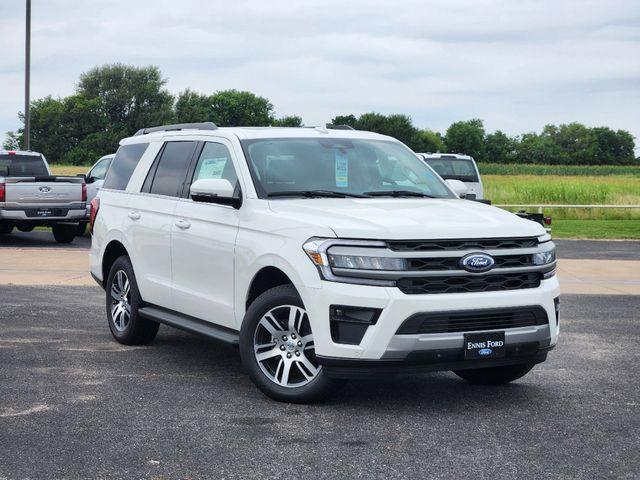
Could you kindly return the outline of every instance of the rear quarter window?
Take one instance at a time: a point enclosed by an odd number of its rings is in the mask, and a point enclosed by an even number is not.
[[[120,146],[108,170],[103,188],[108,189],[125,190],[128,183],[140,159],[148,147],[149,143],[138,143]]]

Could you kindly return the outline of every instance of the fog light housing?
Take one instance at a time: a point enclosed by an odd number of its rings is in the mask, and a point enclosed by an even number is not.
[[[375,308],[359,307],[339,305],[330,305],[330,327],[332,340],[336,343],[355,345],[359,345],[369,326],[376,324],[382,310]]]

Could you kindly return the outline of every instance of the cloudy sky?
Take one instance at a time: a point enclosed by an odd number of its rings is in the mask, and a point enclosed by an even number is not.
[[[47,95],[62,96],[72,93],[79,74],[98,64],[120,62],[136,65],[157,65],[168,79],[167,88],[175,94],[188,87],[205,93],[232,88],[249,90],[272,100],[278,115],[299,114],[307,124],[322,124],[337,114],[373,112],[410,114],[417,126],[442,131],[453,121],[477,117],[483,119],[488,130],[501,129],[511,134],[541,129],[547,123],[578,121],[590,125],[603,125],[630,130],[640,142],[640,4],[639,0],[578,1],[442,0],[348,1],[210,0],[32,0],[32,99]],[[0,0],[0,133],[19,127],[16,111],[23,109],[24,0]]]

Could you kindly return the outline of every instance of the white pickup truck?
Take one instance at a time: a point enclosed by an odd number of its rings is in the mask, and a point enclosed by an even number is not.
[[[86,185],[83,177],[53,176],[43,155],[39,153],[27,151],[8,151],[0,150],[0,234],[10,234],[14,228],[27,233],[40,225],[52,227],[55,240],[60,243],[70,243],[75,238],[79,223],[86,218]]]

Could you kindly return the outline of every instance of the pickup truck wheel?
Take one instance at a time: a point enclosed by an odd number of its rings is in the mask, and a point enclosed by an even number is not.
[[[240,335],[240,352],[243,364],[253,382],[265,394],[275,400],[294,403],[310,403],[323,400],[343,382],[328,377],[316,361],[313,337],[307,312],[295,288],[291,285],[282,285],[273,288],[260,295],[249,307],[245,316]]]
[[[72,242],[76,236],[77,225],[60,224],[60,225],[52,225],[52,231],[54,238],[58,243],[62,243],[64,244]]]
[[[524,376],[533,368],[535,364],[521,364],[517,365],[513,365],[494,367],[453,371],[455,374],[472,384],[485,385],[500,385],[508,383],[518,379]]]
[[[106,294],[106,308],[109,327],[114,338],[120,343],[127,345],[149,344],[156,336],[159,326],[156,322],[140,317],[138,311],[142,302],[131,263],[128,257],[122,255],[113,264],[108,276],[105,290]]]
[[[76,236],[80,237],[84,235],[87,229],[87,222],[80,222],[77,227],[76,232]]]
[[[18,224],[17,229],[21,232],[27,233],[32,231],[35,229],[35,225],[19,225]]]
[[[13,230],[14,226],[10,224],[0,224],[0,234],[10,234]]]

